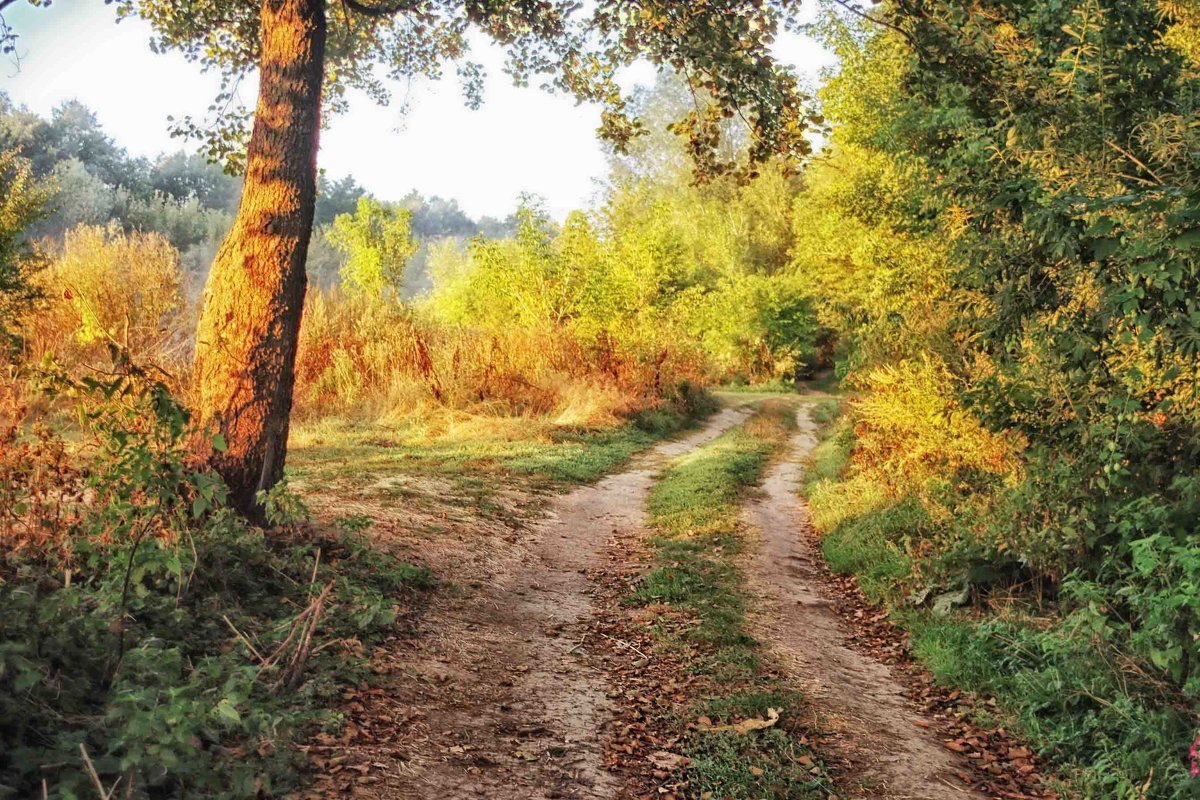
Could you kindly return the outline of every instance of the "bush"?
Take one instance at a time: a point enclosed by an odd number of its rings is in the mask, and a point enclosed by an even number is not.
[[[116,346],[143,363],[152,363],[179,378],[186,371],[191,355],[194,318],[179,254],[166,238],[156,233],[124,233],[117,227],[80,226],[67,233],[61,249],[45,274],[43,284],[49,302],[29,320],[28,360],[35,363],[48,354],[75,368],[80,366],[103,367],[111,347]]]
[[[860,401],[817,449],[805,490],[823,538],[823,552],[834,571],[855,575],[870,599],[891,606],[895,618],[911,631],[912,652],[945,684],[998,697],[1004,721],[1064,765],[1079,796],[1192,798],[1200,795],[1182,756],[1193,737],[1195,700],[1200,683],[1195,674],[1198,565],[1191,539],[1200,501],[1195,480],[1182,475],[1172,488],[1173,502],[1151,494],[1116,506],[1110,527],[1121,534],[1102,560],[1080,564],[1079,529],[1057,527],[1087,498],[1070,499],[1078,484],[1029,459],[1022,479],[963,480],[963,475],[979,474],[979,442],[970,426],[922,434],[923,402],[913,402],[913,383],[904,391],[883,391]],[[914,445],[891,446],[909,434],[944,443],[931,458]],[[920,607],[943,591],[959,605],[975,599],[974,607],[955,613],[948,604]],[[1013,524],[1035,507],[1045,519],[1037,527]],[[1051,568],[1069,559],[1079,566],[1057,574]],[[864,407],[875,410],[868,425],[858,415]],[[902,471],[888,468],[897,458],[907,465]]]

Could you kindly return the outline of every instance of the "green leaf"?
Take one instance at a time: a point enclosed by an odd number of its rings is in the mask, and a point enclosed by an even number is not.
[[[212,437],[212,445],[215,450],[220,453],[226,452],[228,448],[226,441],[222,434],[218,433]]]
[[[1119,239],[1115,238],[1103,238],[1093,241],[1092,247],[1095,260],[1100,261],[1106,260],[1119,248],[1121,243]]]
[[[1175,237],[1172,241],[1172,245],[1177,249],[1182,250],[1190,250],[1200,245],[1200,229],[1193,229]]]
[[[39,683],[42,677],[41,673],[36,670],[21,670],[16,676],[13,682],[13,687],[16,692],[23,692],[31,688],[38,683]]]
[[[241,718],[239,713],[230,700],[226,698],[219,701],[215,709],[215,712],[218,718],[233,725],[240,724]]]
[[[1099,238],[1109,236],[1116,227],[1116,222],[1111,218],[1104,216],[1088,227],[1086,234],[1088,237]]]

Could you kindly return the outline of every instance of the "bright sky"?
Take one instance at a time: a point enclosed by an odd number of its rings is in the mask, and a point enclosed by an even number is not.
[[[398,199],[414,188],[424,194],[457,199],[469,215],[506,217],[523,191],[546,197],[551,212],[560,219],[567,211],[587,205],[606,170],[603,148],[595,136],[600,110],[533,88],[516,88],[500,70],[502,54],[487,44],[472,55],[487,66],[489,75],[483,109],[467,110],[454,78],[395,87],[396,104],[384,109],[361,97],[323,133],[319,163],[332,178],[350,174],[381,199]],[[113,8],[94,0],[57,0],[48,8],[36,9],[21,2],[4,12],[9,23],[19,34],[20,68],[0,61],[0,89],[41,115],[67,99],[80,99],[96,112],[106,131],[132,153],[150,157],[182,147],[167,135],[167,115],[203,117],[216,92],[217,79],[175,53],[159,55],[149,51],[149,26],[137,19],[115,24]],[[819,70],[831,62],[831,56],[806,37],[786,35],[776,51],[814,84]],[[654,79],[650,65],[638,65],[623,78],[627,86]],[[243,89],[244,101],[252,106],[254,97]]]

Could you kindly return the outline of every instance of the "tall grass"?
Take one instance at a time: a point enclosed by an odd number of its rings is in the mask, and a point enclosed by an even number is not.
[[[450,322],[387,297],[350,293],[334,288],[309,292],[297,360],[296,411],[305,420],[331,416],[360,420],[424,423],[450,416],[539,420],[561,429],[610,428],[656,409],[694,411],[707,376],[702,355],[686,338],[654,325],[625,325],[618,331],[590,330],[585,338],[565,320],[487,328]],[[70,373],[81,376],[111,370],[111,349],[122,350],[135,363],[149,366],[186,400],[197,308],[177,251],[159,234],[124,233],[115,228],[82,227],[68,233],[41,279],[44,300],[29,316],[21,360],[30,365],[52,356]]]
[[[704,381],[700,362],[687,348],[663,339],[620,339],[603,335],[585,343],[564,326],[516,327],[491,331],[439,321],[400,305],[346,295],[335,289],[314,294],[308,304],[298,360],[298,408],[303,415],[320,415],[333,409],[384,418],[428,413],[435,408],[462,410],[484,415],[547,418],[564,427],[608,427],[647,409],[693,402],[693,388]]]

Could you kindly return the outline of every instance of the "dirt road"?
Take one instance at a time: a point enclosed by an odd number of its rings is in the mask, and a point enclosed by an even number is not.
[[[828,733],[838,752],[828,754],[854,767],[854,779],[862,784],[854,796],[900,800],[960,800],[983,797],[964,786],[954,773],[962,767],[904,695],[904,688],[887,666],[847,646],[844,625],[823,594],[819,558],[810,534],[808,510],[796,493],[803,475],[803,461],[817,444],[816,426],[806,405],[799,410],[797,430],[784,457],[773,466],[762,483],[762,495],[746,505],[744,518],[761,536],[750,570],[750,582],[761,598],[755,617],[756,637],[766,644],[803,694],[809,707],[812,728]]]
[[[601,745],[608,716],[603,670],[580,644],[592,615],[592,587],[586,574],[613,533],[641,526],[645,497],[656,473],[667,460],[699,446],[747,418],[745,409],[724,409],[694,434],[661,444],[623,471],[554,500],[548,518],[534,529],[521,556],[502,566],[486,585],[433,610],[421,626],[430,633],[419,643],[412,672],[428,677],[407,701],[420,705],[424,737],[414,738],[409,759],[373,790],[379,797],[430,798],[486,797],[496,800],[541,800],[545,798],[614,798],[620,791],[613,776],[601,767]]]
[[[603,747],[613,724],[604,648],[585,646],[595,611],[593,569],[613,552],[611,542],[643,535],[645,499],[657,473],[669,460],[699,447],[747,418],[751,412],[744,407],[724,409],[692,435],[659,445],[622,472],[553,500],[547,517],[529,529],[508,531],[484,560],[443,561],[434,568],[456,584],[439,596],[421,624],[421,635],[385,653],[382,662],[398,675],[388,690],[370,698],[354,723],[373,732],[353,756],[366,772],[348,791],[357,797],[430,799],[484,797],[496,800],[607,799],[623,797],[619,778],[603,766]],[[745,580],[759,595],[754,631],[809,703],[809,725],[833,745],[829,760],[848,769],[852,779],[840,781],[860,798],[944,800],[978,797],[952,778],[957,765],[907,700],[889,668],[846,646],[846,631],[822,592],[817,555],[807,533],[807,513],[796,493],[802,472],[801,462],[816,443],[815,428],[804,405],[788,452],[770,468],[759,495],[746,503],[744,520],[760,537],[751,544]],[[328,752],[348,753],[352,744],[329,742]],[[473,534],[468,526],[454,535],[459,541]],[[471,542],[458,542],[466,555]]]

